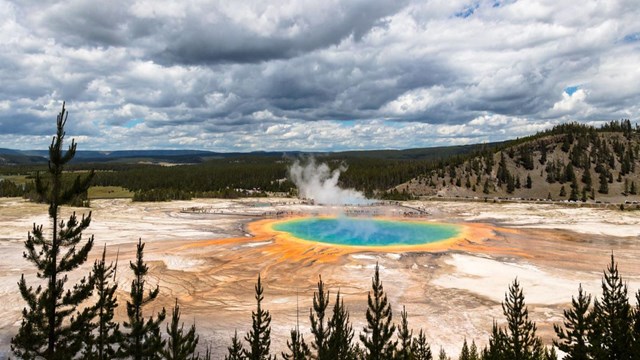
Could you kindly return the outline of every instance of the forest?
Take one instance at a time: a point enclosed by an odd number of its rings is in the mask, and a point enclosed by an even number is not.
[[[82,234],[91,224],[91,213],[79,217],[74,213],[66,220],[60,219],[59,208],[87,191],[96,173],[90,172],[78,174],[71,180],[63,168],[74,158],[76,144],[72,141],[67,151],[63,151],[64,129],[66,114],[64,107],[57,120],[57,132],[51,144],[47,178],[36,174],[33,189],[47,205],[53,231],[44,231],[42,225],[34,225],[25,242],[24,258],[38,269],[38,279],[35,284],[28,284],[23,274],[18,283],[18,288],[25,304],[19,329],[11,341],[11,349],[16,356],[23,359],[210,359],[214,358],[258,360],[275,359],[364,359],[368,360],[449,359],[445,351],[427,342],[425,332],[411,328],[405,307],[395,319],[377,264],[374,272],[368,297],[365,328],[357,332],[350,323],[350,313],[338,291],[332,303],[327,286],[320,277],[313,295],[313,305],[309,312],[310,334],[306,341],[299,325],[292,325],[286,350],[278,354],[271,351],[271,314],[263,306],[265,291],[258,273],[255,287],[255,308],[247,322],[245,337],[239,337],[237,331],[229,340],[228,351],[224,354],[213,354],[208,346],[197,346],[208,339],[200,338],[194,325],[185,329],[177,299],[169,320],[165,308],[154,315],[144,312],[159,294],[159,287],[150,288],[146,281],[149,269],[144,260],[144,242],[138,240],[136,256],[128,266],[134,275],[126,300],[116,297],[115,264],[106,262],[106,247],[87,275],[73,285],[69,283],[69,275],[85,263],[93,248],[94,238],[83,239]],[[502,303],[504,319],[495,322],[486,346],[479,350],[474,339],[464,340],[458,359],[548,360],[559,358],[556,349],[561,351],[564,359],[608,359],[627,360],[638,359],[640,355],[640,290],[635,294],[636,306],[631,305],[630,295],[612,253],[611,261],[603,272],[601,295],[586,294],[578,284],[578,294],[572,298],[571,307],[565,310],[563,323],[554,325],[556,336],[552,344],[545,345],[536,333],[536,324],[529,318],[522,287],[516,278],[509,287]],[[126,306],[127,317],[122,323],[115,320],[115,311],[119,306]]]
[[[627,196],[638,194],[640,183],[640,129],[628,120],[608,122],[599,128],[575,123],[562,124],[528,137],[499,143],[457,147],[395,151],[373,151],[315,154],[316,160],[326,163],[332,168],[346,167],[340,178],[340,186],[360,190],[369,198],[404,200],[423,195],[434,195],[443,191],[459,196],[513,196],[525,198],[537,197],[551,200],[590,201],[620,194]],[[294,196],[297,188],[289,179],[288,169],[295,160],[309,156],[298,153],[295,157],[270,154],[230,154],[224,157],[209,158],[198,163],[164,166],[126,161],[108,162],[71,162],[66,169],[62,181],[72,181],[75,173],[95,171],[91,186],[111,186],[120,187],[133,192],[133,201],[163,201],[210,197],[219,198],[277,195]],[[20,196],[39,201],[33,180],[38,171],[46,177],[46,165],[23,164],[0,166],[0,177],[9,176],[0,182],[0,196]],[[24,175],[25,181],[22,185],[12,182],[10,176]],[[82,193],[75,201],[80,205],[88,199]]]

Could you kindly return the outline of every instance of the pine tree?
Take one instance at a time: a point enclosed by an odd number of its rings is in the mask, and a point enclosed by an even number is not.
[[[290,331],[290,335],[291,339],[287,342],[287,346],[289,353],[282,352],[282,357],[286,360],[306,360],[311,359],[311,352],[309,348],[305,343],[304,338],[297,328]]]
[[[564,177],[564,181],[568,182],[572,182],[576,181],[576,178],[573,166],[570,162],[565,168]]]
[[[360,339],[365,347],[366,352],[365,357],[366,360],[381,360],[391,358],[396,345],[391,339],[395,331],[395,326],[392,322],[392,310],[385,293],[379,275],[379,266],[376,262],[375,273],[372,282],[372,292],[368,292],[368,308],[366,314],[367,326],[363,329],[364,333],[360,335]]]
[[[526,183],[525,187],[528,189],[531,189],[532,187],[532,179],[530,175],[531,174],[527,174]]]
[[[398,331],[399,348],[395,357],[395,360],[412,360],[413,338],[413,331],[409,329],[406,309],[403,305],[403,309],[401,313],[401,322]]]
[[[598,192],[602,194],[608,194],[609,189],[608,188],[608,175],[606,171],[604,171],[600,173],[599,182],[600,186],[599,187]]]
[[[184,323],[180,325],[180,308],[177,299],[176,300],[172,313],[171,323],[167,325],[167,333],[168,337],[166,347],[161,352],[163,359],[168,360],[197,360],[195,353],[196,348],[199,341],[199,336],[196,335],[195,323],[185,334],[184,327]]]
[[[252,313],[252,328],[245,337],[245,339],[248,343],[250,349],[244,351],[245,357],[249,360],[267,360],[271,358],[269,354],[271,341],[270,335],[271,331],[271,316],[269,312],[262,309],[262,302],[264,299],[264,290],[261,284],[261,277],[259,274],[257,283],[255,286],[256,311]]]
[[[466,338],[465,337],[463,344],[460,355],[458,359],[461,360],[471,360],[470,350],[469,349]]]
[[[486,179],[483,185],[483,193],[485,194],[489,194],[490,192],[490,188],[489,179]]]
[[[507,336],[503,330],[499,328],[496,322],[494,321],[489,341],[489,346],[484,349],[482,357],[483,360],[507,360]]]
[[[444,349],[442,348],[440,348],[440,350],[438,360],[450,360],[450,359],[447,355]]]
[[[563,186],[562,185],[559,193],[559,197],[563,197],[566,196],[566,191],[564,185]]]
[[[632,353],[636,356],[634,360],[640,359],[640,289],[636,293],[636,306],[633,312],[633,325],[632,329],[633,343]]]
[[[631,351],[633,339],[631,330],[632,316],[631,308],[628,300],[627,287],[623,282],[618,272],[617,264],[612,253],[611,258],[611,262],[604,273],[602,284],[602,298],[594,300],[593,319],[593,331],[590,332],[589,341],[592,347],[592,354],[595,359],[608,359],[625,360],[632,359],[632,355]]]
[[[119,328],[119,324],[113,320],[115,311],[118,305],[115,293],[117,289],[116,275],[117,261],[106,266],[106,244],[100,260],[95,261],[93,269],[95,284],[95,293],[99,296],[94,309],[96,316],[96,333],[93,339],[93,346],[88,347],[89,353],[84,357],[100,360],[104,360],[119,357],[118,345],[121,339],[121,334]]]
[[[515,188],[514,177],[509,174],[507,178],[507,193],[511,194],[514,192]]]
[[[554,345],[567,354],[564,359],[569,360],[585,360],[589,359],[588,336],[591,330],[591,326],[589,308],[591,301],[591,296],[585,293],[580,285],[577,299],[572,296],[572,308],[568,310],[564,310],[564,329],[554,323],[554,329],[559,340],[554,340]]]
[[[36,266],[38,279],[44,280],[45,284],[39,284],[35,289],[28,285],[23,274],[18,284],[19,290],[28,307],[23,309],[21,324],[18,333],[11,341],[11,348],[15,355],[23,359],[42,358],[50,360],[71,358],[81,351],[84,346],[83,342],[91,329],[90,321],[93,316],[92,307],[87,307],[78,313],[77,308],[91,296],[94,284],[92,275],[83,278],[72,287],[66,286],[68,279],[66,274],[82,265],[86,260],[93,245],[93,235],[82,245],[82,233],[91,223],[91,213],[79,221],[74,212],[67,222],[60,221],[60,207],[85,194],[93,176],[93,172],[84,177],[78,176],[70,186],[62,181],[63,170],[66,164],[73,159],[76,151],[76,143],[72,140],[67,152],[63,154],[64,130],[68,115],[63,102],[62,109],[57,118],[57,130],[49,148],[48,178],[44,179],[37,173],[35,181],[37,195],[48,204],[48,214],[52,224],[51,239],[45,239],[42,225],[34,226],[25,243],[26,250],[22,256]]]
[[[470,360],[480,360],[480,355],[478,351],[477,346],[474,340],[473,339],[470,349]]]
[[[414,360],[432,360],[433,357],[430,346],[426,340],[426,336],[422,330],[420,330],[417,337],[413,340],[413,347],[412,351]]]
[[[578,185],[575,179],[574,179],[572,184],[571,187],[571,192],[569,198],[569,200],[574,201],[578,201],[578,197],[579,191]]]
[[[327,342],[330,334],[329,329],[325,322],[325,313],[329,303],[329,292],[324,292],[324,284],[320,276],[317,286],[319,291],[314,292],[313,303],[313,307],[310,311],[311,332],[314,337],[312,344],[312,346],[316,353],[315,359],[322,360],[329,360],[328,351],[328,346]]]
[[[591,172],[589,169],[585,169],[585,170],[581,179],[581,180],[584,184],[584,188],[589,191],[591,190],[592,182]]]
[[[328,348],[330,352],[329,354],[331,359],[340,360],[351,360],[356,358],[352,343],[353,342],[354,332],[349,320],[349,314],[344,305],[344,302],[340,295],[340,292],[338,291],[333,309],[333,314],[328,324],[329,330]]]
[[[143,313],[143,308],[157,297],[159,293],[159,285],[154,290],[150,290],[145,297],[145,278],[149,268],[143,260],[144,245],[140,238],[137,246],[136,259],[135,263],[130,261],[130,267],[134,274],[134,278],[132,281],[130,293],[130,301],[127,301],[127,312],[128,320],[123,323],[123,327],[130,332],[123,334],[123,340],[120,347],[125,355],[135,360],[150,359],[159,359],[161,351],[165,344],[161,337],[160,330],[160,325],[164,320],[166,316],[166,312],[164,308],[157,315],[155,320],[151,315],[146,322]]]
[[[536,325],[528,317],[528,310],[525,304],[523,292],[516,278],[511,286],[509,286],[509,291],[505,295],[505,300],[502,305],[503,312],[507,320],[506,337],[506,352],[507,358],[514,360],[533,360],[538,353],[542,351],[542,345],[540,339],[536,337]]]
[[[238,338],[237,329],[232,338],[232,344],[227,349],[229,353],[225,356],[225,360],[246,360],[245,351],[242,346],[240,339]]]
[[[496,176],[499,182],[499,186],[500,186],[505,183],[507,183],[511,175],[508,170],[507,167],[506,163],[506,159],[503,152],[501,152],[500,155],[500,160]]]

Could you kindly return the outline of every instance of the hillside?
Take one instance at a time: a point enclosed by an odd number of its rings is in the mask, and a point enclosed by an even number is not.
[[[541,134],[508,143],[494,151],[488,151],[465,159],[453,160],[396,187],[396,191],[417,196],[488,198],[550,199],[556,201],[572,201],[624,203],[640,201],[640,130],[633,128],[628,120],[610,123],[598,129],[578,124],[564,124]]]

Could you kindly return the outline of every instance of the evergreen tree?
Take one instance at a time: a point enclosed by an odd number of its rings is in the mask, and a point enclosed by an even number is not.
[[[368,308],[366,314],[367,326],[363,329],[364,333],[360,335],[360,339],[365,347],[366,352],[365,357],[366,360],[381,360],[391,358],[396,345],[391,339],[395,331],[395,326],[392,322],[392,310],[385,293],[379,275],[379,266],[376,262],[375,273],[372,282],[372,290],[368,294]]]
[[[442,348],[440,348],[440,350],[438,360],[450,360],[450,359],[447,355],[444,349]]]
[[[397,353],[395,357],[396,360],[412,360],[413,346],[413,331],[409,329],[408,324],[407,313],[404,305],[401,314],[401,323],[398,329],[398,333],[399,347]]]
[[[577,299],[572,296],[572,308],[568,310],[564,310],[564,329],[554,323],[554,329],[559,340],[554,340],[554,345],[567,354],[564,359],[567,360],[589,360],[588,336],[591,330],[591,326],[589,308],[591,301],[591,296],[585,293],[580,285]]]
[[[569,151],[572,141],[570,141],[569,136],[570,135],[568,135],[563,138],[563,142],[561,148],[562,151],[566,153]]]
[[[630,185],[630,189],[629,193],[632,195],[637,195],[637,189],[635,181],[632,181]]]
[[[564,179],[564,181],[568,182],[572,182],[576,180],[575,172],[574,171],[573,166],[570,162],[565,168]]]
[[[161,337],[160,330],[160,325],[166,316],[166,312],[164,308],[157,315],[155,319],[151,316],[145,321],[143,313],[143,308],[157,297],[159,293],[159,285],[154,290],[150,290],[145,297],[145,278],[149,268],[143,260],[144,245],[140,238],[137,246],[136,259],[135,263],[130,261],[130,267],[134,274],[134,278],[132,281],[130,293],[130,301],[127,301],[127,312],[128,320],[123,323],[123,327],[130,332],[123,334],[123,340],[121,343],[121,348],[125,355],[135,360],[150,359],[159,359],[161,351],[166,343]]]
[[[531,174],[527,174],[526,183],[525,187],[528,189],[531,189],[532,187],[532,179],[530,175]]]
[[[290,335],[291,339],[287,341],[287,346],[289,353],[282,352],[282,357],[286,360],[306,360],[311,359],[311,352],[309,348],[305,343],[303,335],[300,333],[298,328],[291,330]]]
[[[563,186],[562,185],[559,193],[559,197],[563,197],[566,196],[566,191],[564,185]]]
[[[115,311],[118,305],[115,293],[117,289],[117,283],[115,278],[117,266],[117,261],[106,266],[106,244],[100,260],[95,261],[93,269],[95,284],[95,291],[98,296],[97,302],[94,308],[97,319],[96,330],[95,336],[92,340],[93,346],[87,348],[89,352],[85,357],[100,360],[110,359],[119,357],[118,345],[121,338],[121,334],[119,328],[119,324],[113,320]]]
[[[632,352],[635,356],[634,360],[640,359],[640,289],[636,293],[636,306],[633,312],[633,323],[632,321],[633,326],[632,331],[633,341],[633,345]]]
[[[593,331],[590,332],[589,341],[592,347],[592,354],[595,359],[608,359],[625,360],[632,359],[632,355],[631,350],[633,341],[631,328],[632,320],[632,313],[627,294],[627,287],[623,282],[618,272],[617,264],[612,253],[611,258],[611,262],[604,273],[602,284],[602,298],[594,300],[593,319]]]
[[[602,194],[608,194],[609,189],[608,188],[608,176],[606,171],[604,171],[600,173],[599,180],[599,187],[598,192]]]
[[[500,155],[500,160],[496,176],[498,180],[500,186],[503,184],[508,182],[511,175],[507,168],[506,161],[506,159],[503,152],[501,152]]]
[[[470,350],[469,349],[466,338],[465,337],[463,344],[460,355],[458,359],[461,360],[471,360]]]
[[[571,194],[570,192],[569,200],[574,201],[578,201],[578,196],[579,192],[578,185],[575,179],[574,178],[571,188]]]
[[[84,346],[83,342],[91,329],[90,321],[93,316],[92,307],[85,307],[81,312],[77,311],[78,307],[91,296],[94,284],[92,275],[83,278],[72,287],[67,286],[68,278],[66,274],[82,265],[86,260],[93,245],[93,235],[82,245],[82,233],[91,223],[91,213],[79,221],[74,212],[67,222],[60,221],[60,206],[68,203],[86,193],[94,172],[84,177],[77,176],[74,182],[69,186],[62,182],[63,170],[66,164],[73,159],[76,151],[76,143],[72,140],[67,152],[63,154],[64,130],[68,115],[63,102],[62,109],[57,118],[57,130],[49,148],[48,176],[45,180],[37,173],[35,181],[35,187],[38,197],[48,204],[48,214],[52,224],[51,239],[45,239],[42,225],[34,226],[25,243],[26,250],[22,256],[36,266],[38,279],[42,279],[45,284],[40,284],[35,288],[28,286],[23,274],[18,284],[19,290],[28,307],[22,310],[22,319],[18,333],[11,341],[11,348],[15,355],[23,359],[42,358],[50,360],[55,359],[70,359],[80,352]]]
[[[319,291],[314,292],[313,303],[313,307],[310,311],[311,332],[314,337],[314,341],[312,342],[312,346],[316,353],[315,358],[319,360],[329,360],[328,351],[328,346],[327,342],[330,334],[329,332],[329,328],[325,323],[325,313],[329,303],[329,292],[324,292],[324,284],[320,276],[317,286]]]
[[[242,346],[240,339],[238,338],[237,329],[232,338],[232,344],[227,349],[229,353],[225,356],[225,360],[247,360],[247,357],[245,355],[245,351]]]
[[[470,353],[470,360],[480,360],[480,355],[478,351],[477,346],[474,340],[473,340],[469,351]]]
[[[584,184],[584,188],[588,190],[589,191],[591,190],[592,182],[591,172],[589,169],[585,169],[585,170],[581,179],[581,180]]]
[[[507,360],[507,336],[503,330],[499,328],[496,322],[494,321],[489,341],[489,346],[483,350],[482,360]]]
[[[511,194],[514,192],[515,188],[514,177],[509,174],[507,178],[507,193]]]
[[[168,338],[166,347],[161,352],[163,359],[168,360],[196,360],[195,351],[200,338],[196,334],[195,323],[185,334],[184,327],[184,323],[180,325],[180,308],[176,299],[175,305],[172,314],[171,323],[167,325],[167,332]]]
[[[336,300],[334,305],[332,318],[328,321],[329,332],[328,347],[330,352],[329,355],[331,359],[340,360],[351,360],[356,358],[352,343],[354,336],[354,332],[349,320],[349,314],[344,305],[344,302],[340,295],[339,291],[336,296]]]
[[[427,341],[424,331],[420,330],[417,337],[413,340],[413,347],[412,351],[414,360],[432,360],[433,358],[430,346]]]
[[[248,343],[250,349],[244,351],[245,357],[249,360],[267,360],[271,358],[269,354],[271,341],[270,335],[271,331],[270,323],[271,321],[271,316],[268,311],[262,310],[262,302],[264,298],[263,294],[264,290],[261,284],[261,276],[259,275],[257,283],[255,286],[256,312],[252,312],[252,328],[245,337],[245,339]]]
[[[485,194],[489,194],[490,192],[490,188],[489,179],[486,179],[483,185],[483,193]]]
[[[531,360],[536,359],[536,355],[542,351],[542,345],[540,339],[536,337],[536,325],[528,317],[528,310],[525,304],[523,292],[516,278],[511,286],[509,286],[509,291],[505,295],[505,300],[502,305],[503,312],[507,320],[506,337],[506,352],[507,358],[514,360]]]

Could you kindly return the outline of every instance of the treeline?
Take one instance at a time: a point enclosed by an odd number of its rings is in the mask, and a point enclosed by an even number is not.
[[[497,154],[491,151],[486,151],[476,156],[441,166],[417,177],[414,181],[434,190],[449,186],[475,193],[489,194],[494,193],[518,194],[526,196],[528,189],[532,189],[535,183],[544,183],[549,190],[556,187],[547,185],[559,184],[559,193],[548,192],[547,199],[565,199],[575,201],[595,200],[597,195],[609,194],[610,184],[615,182],[622,184],[614,188],[621,188],[620,193],[625,196],[638,194],[638,182],[637,170],[640,159],[640,134],[637,127],[633,128],[629,120],[610,122],[599,129],[589,126],[572,123],[560,125],[531,137],[508,142],[505,147],[499,147]]]
[[[502,143],[478,146],[461,153],[439,150],[443,155],[439,157],[394,159],[388,155],[378,158],[355,152],[342,154],[320,155],[317,160],[328,163],[332,169],[347,163],[349,169],[341,174],[340,186],[362,191],[367,197],[400,200],[416,195],[410,192],[393,192],[393,188],[414,179],[418,184],[435,190],[447,186],[464,188],[474,193],[489,194],[499,192],[512,194],[521,189],[531,189],[535,183],[568,183],[563,195],[549,193],[549,197],[562,197],[574,200],[595,199],[597,194],[608,194],[610,186],[614,181],[624,183],[624,194],[635,195],[640,185],[631,175],[635,174],[640,156],[639,128],[627,120],[609,122],[600,128],[574,123],[562,124],[531,136]],[[215,197],[230,198],[252,196],[264,196],[268,193],[293,194],[295,186],[288,178],[288,169],[292,162],[291,158],[247,155],[229,158],[213,159],[197,164],[169,166],[117,163],[75,163],[67,167],[69,172],[97,171],[92,184],[99,186],[119,186],[134,192],[136,201],[165,201],[198,197]],[[0,186],[0,196],[22,196],[34,198],[33,187],[29,181],[24,188],[4,180]],[[28,174],[33,180],[36,171],[46,172],[46,165],[32,166],[13,166],[0,169],[0,174]],[[542,173],[533,170],[542,166]]]
[[[536,334],[537,326],[529,317],[522,288],[516,278],[509,287],[502,305],[506,323],[502,326],[494,322],[488,343],[481,351],[473,340],[464,339],[458,360],[544,360],[557,359],[556,347],[564,353],[563,359],[595,359],[636,360],[640,354],[640,289],[636,294],[636,308],[630,304],[627,287],[618,271],[616,262],[612,254],[611,261],[603,275],[601,297],[596,299],[579,287],[577,297],[572,297],[572,307],[564,311],[564,323],[554,325],[556,336],[552,346],[545,346]],[[434,351],[426,340],[426,333],[421,329],[416,332],[410,328],[406,308],[402,310],[399,321],[394,324],[392,309],[380,280],[379,269],[377,264],[368,296],[367,323],[356,340],[356,334],[349,320],[350,316],[338,291],[329,316],[330,295],[320,277],[309,314],[311,338],[306,342],[298,326],[291,330],[286,351],[280,353],[283,359],[379,360],[432,359],[445,360],[450,359],[444,350]],[[256,288],[256,311],[252,313],[253,324],[243,343],[235,332],[224,359],[265,359],[276,358],[270,356],[270,314],[261,307],[263,290],[259,276]]]

